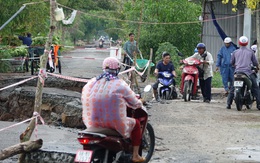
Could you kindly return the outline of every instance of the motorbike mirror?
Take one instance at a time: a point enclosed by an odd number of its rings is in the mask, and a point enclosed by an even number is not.
[[[184,55],[180,52],[178,52],[178,56],[182,57]]]
[[[152,86],[151,85],[147,85],[146,87],[145,85],[144,92],[149,92],[151,90]]]

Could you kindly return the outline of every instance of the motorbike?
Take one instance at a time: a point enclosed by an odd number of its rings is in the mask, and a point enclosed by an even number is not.
[[[195,100],[198,92],[198,78],[199,72],[198,67],[201,63],[198,59],[192,58],[187,58],[181,61],[184,65],[184,66],[182,70],[181,84],[181,88],[180,90],[183,95],[184,101],[186,102],[191,100],[191,98]]]
[[[105,40],[101,39],[99,41],[99,48],[103,48],[104,41]]]
[[[249,76],[242,72],[236,72],[234,75],[234,91],[235,89],[234,96],[234,100],[236,104],[236,107],[238,111],[242,111],[241,110],[244,104],[245,105],[247,109],[251,109],[254,98],[251,92],[252,83]],[[257,72],[257,71],[256,67],[252,67],[252,69],[256,74]]]
[[[159,97],[162,99],[168,100],[172,99],[176,99],[177,98],[177,94],[175,86],[173,84],[174,77],[173,74],[170,73],[165,71],[166,72],[159,72],[158,74],[158,78],[159,82],[158,89]]]
[[[78,139],[79,143],[83,145],[83,150],[78,150],[74,162],[100,163],[127,163],[131,162],[132,152],[133,148],[131,144],[131,140],[123,137],[115,130],[110,129],[106,128],[87,128],[87,129],[78,133]],[[139,120],[141,125],[142,141],[139,150],[139,154],[145,157],[146,159],[145,163],[149,162],[152,156],[154,150],[155,144],[155,137],[153,128],[149,122],[148,124],[148,114],[145,107],[134,110],[128,107],[127,110],[127,116],[130,117],[135,118]],[[148,87],[151,89],[151,85],[145,87],[144,91],[147,91]],[[136,96],[139,98],[142,96],[138,95]]]

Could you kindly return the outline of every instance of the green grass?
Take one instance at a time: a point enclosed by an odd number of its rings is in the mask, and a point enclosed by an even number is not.
[[[222,82],[222,78],[219,72],[214,72],[212,80],[212,87],[217,88],[222,88],[223,86]]]

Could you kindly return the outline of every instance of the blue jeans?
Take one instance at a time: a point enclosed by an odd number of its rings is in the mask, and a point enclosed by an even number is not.
[[[221,67],[220,70],[222,78],[222,81],[225,91],[229,91],[229,89],[233,86],[234,76],[234,68],[230,66],[226,66],[228,67]]]

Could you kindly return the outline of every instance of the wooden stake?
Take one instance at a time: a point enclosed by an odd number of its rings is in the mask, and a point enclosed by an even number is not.
[[[150,76],[151,66],[149,65],[148,69],[147,70],[147,77],[146,82],[149,83],[150,81]],[[150,64],[152,63],[153,51],[152,47],[151,49],[150,47],[150,59],[149,57]]]
[[[29,152],[40,149],[41,148],[43,143],[42,139],[39,139],[35,141],[29,141],[22,143],[6,148],[2,150],[1,149],[0,156],[0,160],[3,160],[7,158],[15,155],[20,153]]]
[[[48,50],[50,50],[50,46],[51,46],[54,33],[56,26],[55,15],[55,10],[57,7],[57,5],[56,0],[50,0],[50,28],[48,36],[48,39],[45,45],[45,50],[44,54],[40,57],[40,69],[45,70],[48,57]],[[42,97],[42,91],[44,86],[42,82],[46,81],[45,80],[45,76],[41,76],[42,78],[42,80],[41,81],[38,77],[38,81],[35,96],[34,111],[39,113],[40,114],[41,113]],[[31,120],[25,132],[20,135],[20,142],[22,142],[29,141],[32,134],[35,128],[35,119]],[[25,154],[21,154],[19,158],[19,162],[22,163],[23,163],[25,158]]]

